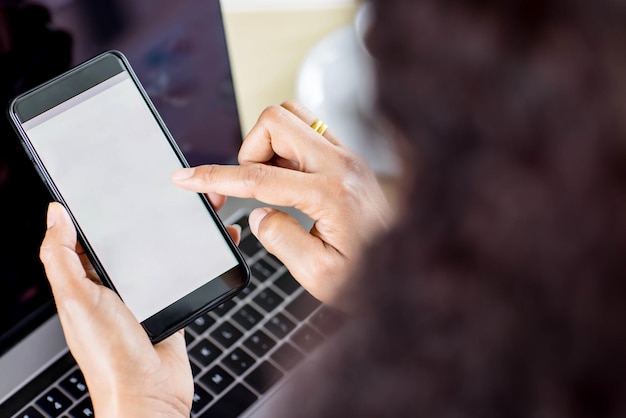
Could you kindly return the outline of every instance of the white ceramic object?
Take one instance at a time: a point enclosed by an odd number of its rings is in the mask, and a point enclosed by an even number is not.
[[[307,55],[301,66],[296,83],[296,98],[327,123],[336,135],[349,147],[362,155],[377,174],[394,176],[398,175],[399,164],[390,139],[385,136],[373,113],[374,87],[373,68],[370,57],[356,33],[364,34],[363,15],[368,10],[361,8],[353,25],[346,26],[332,33],[317,44]]]

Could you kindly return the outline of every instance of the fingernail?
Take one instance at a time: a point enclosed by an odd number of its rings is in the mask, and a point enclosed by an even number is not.
[[[242,227],[238,224],[232,224],[231,227],[237,231],[239,235],[241,235],[242,229]]]
[[[49,229],[55,225],[57,218],[56,207],[57,205],[53,203],[48,204],[47,215],[47,228]]]
[[[249,216],[249,225],[252,233],[257,235],[260,223],[264,218],[271,210],[267,208],[257,208],[252,211]]]
[[[56,202],[52,202],[48,204],[48,213],[46,217],[46,225],[49,229],[53,227],[57,222],[59,218],[59,206]]]
[[[195,168],[183,168],[173,172],[172,177],[173,180],[178,181],[184,180],[192,176],[195,170]]]

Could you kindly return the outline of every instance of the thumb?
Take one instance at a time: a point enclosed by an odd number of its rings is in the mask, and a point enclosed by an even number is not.
[[[85,285],[86,274],[79,257],[76,252],[76,231],[68,214],[61,204],[54,202],[48,206],[47,223],[47,230],[40,249],[40,258],[44,266],[48,280],[52,288],[55,298],[63,298],[71,296]]]
[[[324,259],[330,257],[325,244],[321,239],[311,234],[302,227],[295,218],[284,212],[271,208],[256,208],[249,214],[249,223],[250,229],[267,251],[280,259],[287,268],[300,283],[311,292],[318,286],[311,278],[321,265],[320,258]]]

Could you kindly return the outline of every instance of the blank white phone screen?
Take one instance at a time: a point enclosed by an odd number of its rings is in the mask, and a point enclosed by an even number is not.
[[[73,214],[121,297],[139,321],[144,320],[237,265],[237,260],[198,195],[174,186],[170,176],[181,164],[129,75],[124,72],[39,115],[23,124],[25,131],[41,160]]]

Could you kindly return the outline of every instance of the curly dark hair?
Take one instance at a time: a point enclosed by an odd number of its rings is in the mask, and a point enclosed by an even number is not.
[[[404,191],[406,197],[398,225],[369,248],[358,282],[348,295],[367,306],[367,314],[347,328],[336,342],[334,353],[324,358],[332,378],[307,384],[296,398],[298,416],[385,417],[614,417],[626,414],[626,1],[612,0],[372,0],[375,17],[368,44],[377,61],[379,110],[398,131],[412,173]]]

